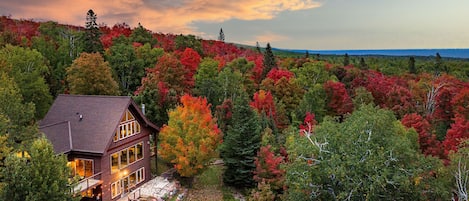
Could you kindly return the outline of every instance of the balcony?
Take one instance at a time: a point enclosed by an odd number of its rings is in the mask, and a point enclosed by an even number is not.
[[[73,192],[74,194],[86,192],[86,191],[99,185],[103,183],[103,182],[104,181],[100,180],[101,174],[101,172],[98,173],[93,175],[89,177],[83,179],[79,181],[77,185],[73,188]]]

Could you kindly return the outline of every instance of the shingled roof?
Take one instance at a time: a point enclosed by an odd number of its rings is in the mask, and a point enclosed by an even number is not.
[[[73,151],[101,154],[105,152],[108,144],[114,135],[116,129],[120,122],[122,116],[128,107],[135,113],[137,113],[136,118],[142,120],[142,126],[150,127],[156,131],[158,128],[146,119],[132,99],[126,96],[101,96],[79,95],[59,95],[54,102],[45,117],[40,123],[40,129],[52,143],[57,153],[67,153]]]

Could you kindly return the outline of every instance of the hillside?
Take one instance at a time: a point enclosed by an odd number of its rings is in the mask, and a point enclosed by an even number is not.
[[[469,137],[469,60],[434,57],[351,56],[345,55],[312,55],[280,50],[268,46],[258,51],[256,47],[202,39],[192,35],[182,35],[151,32],[141,25],[133,28],[124,23],[111,26],[98,26],[80,27],[64,25],[54,22],[37,22],[29,20],[17,20],[2,16],[0,20],[0,59],[2,104],[15,100],[19,107],[0,107],[0,125],[8,125],[11,119],[18,119],[15,108],[28,108],[30,119],[11,123],[33,125],[44,116],[57,94],[119,95],[132,96],[138,104],[145,104],[146,116],[161,129],[158,151],[160,157],[176,169],[183,178],[191,178],[200,174],[213,158],[222,157],[225,163],[221,180],[227,186],[240,189],[253,200],[328,200],[335,199],[370,200],[388,199],[405,200],[447,200],[462,195],[456,185],[455,172],[461,169],[460,163],[469,164],[467,158],[468,150],[465,142]],[[9,97],[6,88],[15,91],[15,98]],[[14,146],[19,151],[28,145]],[[469,176],[465,168],[461,174]]]

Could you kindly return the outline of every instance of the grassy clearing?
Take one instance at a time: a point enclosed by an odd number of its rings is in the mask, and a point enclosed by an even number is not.
[[[236,201],[230,188],[224,186],[223,184],[222,175],[224,170],[224,166],[212,165],[207,168],[204,172],[194,178],[193,188],[189,190],[187,195],[184,200],[188,201],[197,200],[203,200],[208,201],[215,200]]]

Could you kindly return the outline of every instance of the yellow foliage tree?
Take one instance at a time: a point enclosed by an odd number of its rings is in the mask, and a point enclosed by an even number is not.
[[[221,132],[216,123],[216,120],[211,116],[210,106],[207,102],[206,98],[192,97],[189,95],[183,95],[181,99],[182,106],[179,106],[169,112],[169,122],[161,130],[159,135],[160,139],[160,146],[158,151],[162,159],[172,163],[180,175],[184,177],[191,177],[197,174],[205,168],[209,160],[216,156],[216,150],[222,139]]]

